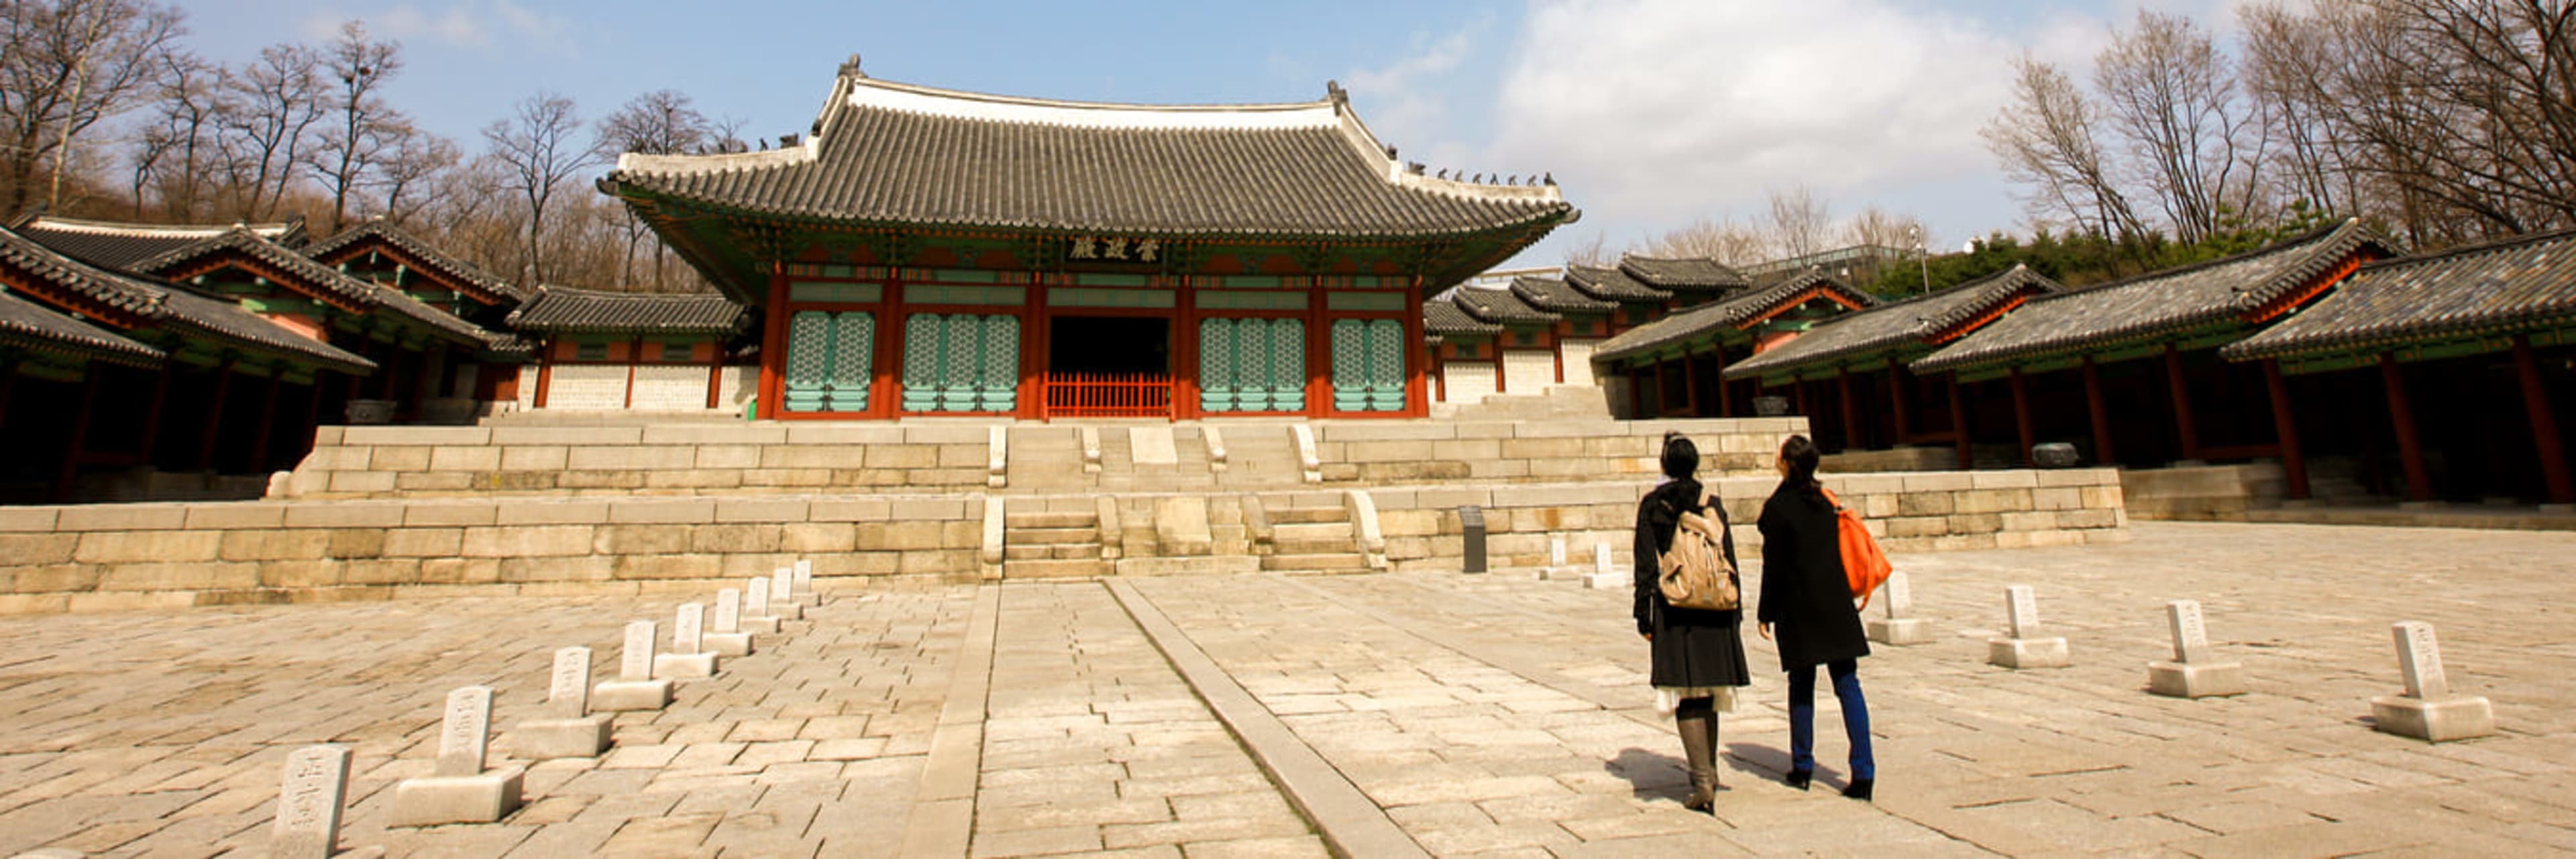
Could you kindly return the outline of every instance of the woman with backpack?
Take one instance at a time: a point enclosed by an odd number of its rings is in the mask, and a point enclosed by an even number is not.
[[[1757,522],[1762,538],[1763,571],[1757,613],[1761,636],[1776,640],[1782,668],[1788,675],[1792,765],[1785,783],[1805,791],[1813,777],[1815,667],[1825,665],[1838,699],[1850,748],[1850,781],[1843,795],[1869,801],[1874,785],[1874,765],[1866,703],[1856,673],[1856,659],[1870,652],[1842,559],[1837,508],[1815,476],[1821,453],[1807,437],[1798,434],[1785,441],[1775,465],[1784,479],[1765,504]]]
[[[1720,784],[1717,766],[1719,713],[1733,710],[1735,689],[1749,684],[1749,671],[1740,636],[1741,611],[1673,607],[1660,583],[1659,562],[1672,549],[1685,514],[1695,513],[1703,526],[1713,523],[1729,589],[1740,584],[1733,575],[1735,552],[1721,503],[1694,476],[1700,458],[1693,441],[1677,433],[1666,433],[1659,460],[1666,479],[1649,491],[1638,507],[1633,546],[1636,574],[1633,612],[1639,633],[1651,643],[1651,685],[1656,689],[1658,711],[1673,715],[1683,744],[1692,788],[1685,807],[1709,812]]]

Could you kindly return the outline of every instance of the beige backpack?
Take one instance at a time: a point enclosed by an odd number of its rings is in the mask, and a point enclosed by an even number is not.
[[[1678,608],[1706,610],[1736,610],[1742,606],[1734,569],[1723,554],[1725,524],[1710,508],[1711,496],[1704,492],[1696,509],[1685,511],[1680,515],[1670,548],[1658,559],[1659,573],[1658,586],[1667,603]]]

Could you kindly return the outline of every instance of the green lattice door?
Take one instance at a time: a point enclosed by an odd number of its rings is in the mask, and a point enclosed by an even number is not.
[[[1331,327],[1333,406],[1337,411],[1399,411],[1404,409],[1406,378],[1403,324],[1393,319],[1370,320],[1344,319],[1335,321]]]
[[[1001,412],[1015,410],[1019,378],[1019,318],[1010,315],[914,314],[906,320],[902,377],[904,386],[901,401],[903,410],[913,412]]]
[[[874,319],[870,312],[830,313],[809,310],[791,316],[786,366],[785,409],[792,412],[851,412],[867,410],[873,377]]]
[[[1305,407],[1305,327],[1300,319],[1237,319],[1211,318],[1201,320],[1199,333],[1201,408],[1208,412],[1302,411]]]

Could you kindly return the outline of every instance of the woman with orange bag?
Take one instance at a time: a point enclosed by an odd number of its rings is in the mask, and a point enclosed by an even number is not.
[[[1872,797],[1875,772],[1866,702],[1856,673],[1856,660],[1870,652],[1843,564],[1837,509],[1815,476],[1821,454],[1808,438],[1799,434],[1786,440],[1775,463],[1784,480],[1765,503],[1757,524],[1763,539],[1763,570],[1757,616],[1761,636],[1776,640],[1782,668],[1788,675],[1792,762],[1785,782],[1804,791],[1814,773],[1814,669],[1822,664],[1832,679],[1850,745],[1850,779],[1843,795],[1865,801]]]

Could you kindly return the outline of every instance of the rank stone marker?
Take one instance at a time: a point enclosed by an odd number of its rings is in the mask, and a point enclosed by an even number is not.
[[[702,637],[708,650],[725,657],[738,657],[747,656],[754,652],[753,634],[741,630],[742,592],[738,589],[726,588],[719,591],[713,614],[710,631]]]
[[[433,776],[405,780],[397,785],[389,826],[428,826],[461,823],[495,823],[520,805],[524,770],[516,766],[485,772],[492,690],[488,687],[468,686],[452,691],[447,698],[436,765]]]
[[[718,667],[719,656],[703,650],[703,603],[687,603],[679,606],[676,613],[673,637],[673,652],[655,656],[653,660],[653,676],[662,679],[706,679],[714,676]]]
[[[657,628],[653,621],[634,621],[627,624],[621,654],[621,670],[619,680],[599,683],[594,687],[589,709],[606,712],[660,710],[672,701],[672,689],[669,681],[653,679]]]
[[[2029,585],[2012,585],[2007,587],[2007,609],[2010,637],[1989,639],[1989,663],[2009,669],[2053,668],[2064,667],[2070,664],[2067,643],[2063,637],[2040,638],[2035,636],[2039,629],[2035,591]]]
[[[302,748],[288,755],[268,854],[279,859],[327,859],[336,849],[347,789],[352,749],[345,745],[315,745]]]
[[[791,594],[805,605],[818,607],[823,603],[820,595],[814,590],[812,573],[813,563],[809,560],[799,560],[794,563]]]
[[[611,719],[606,715],[594,716],[588,713],[592,651],[586,647],[567,647],[555,651],[545,718],[523,721],[509,734],[510,748],[516,757],[531,760],[597,757],[610,747]]]
[[[1588,589],[1614,589],[1624,586],[1633,587],[1633,581],[1628,577],[1622,576],[1615,571],[1610,546],[1607,542],[1595,543],[1593,571],[1582,576]]]
[[[781,619],[775,614],[770,596],[770,578],[763,576],[754,576],[748,580],[744,600],[744,613],[738,619],[741,630],[747,632],[775,634],[781,630]]]
[[[1866,637],[1872,641],[1897,646],[1910,646],[1929,643],[1932,639],[1928,624],[1924,620],[1911,616],[1913,608],[1908,575],[1904,570],[1892,570],[1876,597],[1884,617],[1865,619]]]
[[[2431,624],[2419,621],[2394,623],[2392,630],[2405,687],[2402,695],[2377,697],[2371,703],[2375,728],[2379,731],[2436,742],[2488,736],[2497,733],[2492,705],[2484,696],[2454,696],[2450,692]]]
[[[2193,600],[2175,600],[2167,603],[2167,615],[2174,642],[2174,660],[2149,662],[2149,689],[2152,694],[2190,699],[2239,695],[2247,691],[2242,664],[2235,661],[2219,662],[2213,659],[2201,606]]]
[[[769,579],[768,598],[768,610],[774,616],[784,620],[802,620],[804,607],[798,603],[792,594],[793,573],[791,567],[780,567],[775,569]]]

